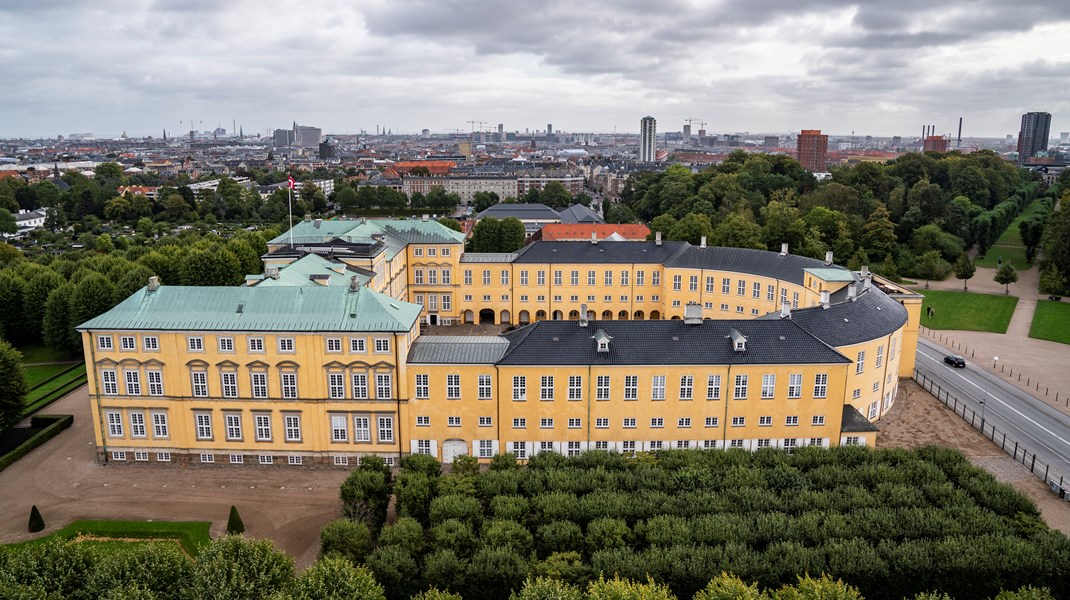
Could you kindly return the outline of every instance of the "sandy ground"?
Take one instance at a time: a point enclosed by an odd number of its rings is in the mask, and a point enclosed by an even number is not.
[[[315,468],[156,465],[150,463],[103,466],[96,463],[87,392],[84,387],[52,406],[48,413],[75,414],[74,425],[0,473],[0,542],[13,542],[43,535],[27,533],[26,526],[31,506],[36,503],[46,522],[46,535],[78,519],[182,520],[212,521],[212,536],[224,534],[230,506],[237,506],[249,536],[270,538],[293,557],[301,568],[316,560],[320,528],[340,514],[338,491],[347,471]]]
[[[877,423],[881,430],[877,446],[911,448],[930,444],[953,447],[961,451],[976,465],[992,473],[998,480],[1013,486],[1035,502],[1049,527],[1070,535],[1070,504],[1057,498],[1044,483],[973,428],[929,393],[912,381],[901,382],[900,395],[892,410]]]

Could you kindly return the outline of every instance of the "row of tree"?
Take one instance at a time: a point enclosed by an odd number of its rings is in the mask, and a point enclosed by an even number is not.
[[[902,598],[937,589],[981,598],[1031,583],[1056,587],[1070,572],[1070,539],[1045,527],[1033,503],[948,449],[872,450],[863,448],[805,449],[790,455],[776,451],[745,452],[669,451],[632,458],[592,451],[575,458],[540,452],[521,469],[510,455],[495,456],[489,471],[480,472],[476,460],[460,456],[447,476],[433,458],[421,455],[406,456],[396,477],[379,460],[365,459],[340,488],[344,517],[323,530],[323,551],[368,566],[391,599],[407,598],[431,586],[463,594],[465,598],[503,598],[530,576],[551,577],[582,588],[602,574],[665,583],[678,597],[691,597],[720,572],[729,572],[770,589],[793,583],[803,573],[828,573],[857,587],[869,598]],[[386,510],[392,495],[398,519],[386,525]]]

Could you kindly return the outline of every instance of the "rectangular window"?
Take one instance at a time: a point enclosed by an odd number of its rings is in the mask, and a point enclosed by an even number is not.
[[[875,401],[870,404],[868,412],[868,418],[872,420],[872,419],[876,418],[878,409],[878,402]]]
[[[582,376],[569,376],[568,385],[568,397],[569,401],[582,400]]]
[[[141,395],[140,375],[139,371],[133,370],[124,370],[124,376],[126,384],[126,395]]]
[[[361,373],[353,373],[351,379],[352,379],[353,397],[355,399],[369,399],[367,374]]]
[[[610,400],[610,376],[606,375],[598,375],[596,381],[596,400]]]
[[[546,286],[546,272],[540,269],[537,273],[537,286]]]
[[[503,286],[509,286],[509,270],[501,270],[500,273],[500,284]]]
[[[154,438],[165,438],[169,437],[169,432],[167,414],[163,412],[152,412]]]
[[[540,418],[540,429],[552,429],[554,426],[554,418]]]
[[[451,269],[447,268],[443,268],[441,271],[441,280],[443,285],[452,285],[452,280]]]
[[[121,350],[128,351],[132,351],[136,350],[135,337],[131,336],[120,336],[120,346]]]
[[[775,381],[776,377],[775,374],[763,374],[762,379],[761,399],[772,399],[775,394]]]
[[[303,462],[303,457],[299,456],[291,455],[288,458],[288,465],[301,465]]]
[[[512,427],[515,429],[526,429],[526,418],[514,418],[512,422]]]
[[[673,275],[672,284],[672,288],[674,291],[678,291],[682,290],[682,275]]]
[[[285,437],[286,441],[301,441],[301,430],[300,415],[284,415]]]
[[[192,336],[187,338],[188,344],[188,350],[191,352],[203,352],[203,338],[199,336]]]
[[[799,300],[799,293],[797,292],[793,292],[792,295],[792,308],[798,308]]]
[[[609,418],[596,418],[596,422],[595,426],[599,429],[605,429],[609,427]]]
[[[218,349],[221,352],[234,352],[234,341],[232,337],[217,337]]]
[[[241,418],[239,414],[226,414],[225,416],[226,436],[227,440],[241,440],[242,436],[241,425]]]
[[[801,373],[789,374],[788,398],[801,398],[802,377]]]
[[[824,415],[812,415],[812,425],[817,426],[823,426],[825,423],[825,419]]]
[[[569,418],[567,421],[567,425],[569,429],[580,429],[582,426],[582,419],[578,418]]]
[[[203,371],[191,371],[193,397],[208,397],[207,373]]]
[[[721,288],[722,294],[726,295],[730,293],[731,283],[731,279],[726,277],[727,278],[722,278],[722,290]]]
[[[799,422],[798,416],[787,416],[785,420],[785,425],[790,426],[797,426]]]
[[[171,452],[156,452],[156,460],[159,462],[171,462]]]
[[[329,353],[340,353],[342,349],[342,342],[341,338],[326,338],[326,351]]]
[[[652,387],[651,396],[652,400],[665,400],[665,375],[657,375],[652,377]]]
[[[237,385],[237,376],[236,372],[221,372],[221,377],[222,395],[226,398],[235,398],[238,396]]]
[[[814,398],[825,398],[827,394],[828,374],[815,374],[814,394]]]
[[[690,375],[684,375],[680,377],[680,385],[679,400],[693,400],[694,377]]]
[[[295,399],[298,397],[296,373],[281,373],[282,398],[286,399]]]
[[[431,455],[431,440],[417,440],[417,448],[416,453],[418,454]]]
[[[252,393],[253,398],[267,398],[268,394],[267,387],[267,374],[264,372],[254,372],[250,373]]]
[[[492,396],[491,375],[478,375],[478,399],[491,399]]]
[[[527,270],[520,270],[520,285],[526,286],[529,285],[529,279]]]
[[[482,282],[484,286],[491,286],[491,270],[483,270],[482,275]]]
[[[756,299],[760,299],[761,295],[761,286],[760,282],[754,282],[752,289],[752,297]]]
[[[375,353],[390,353],[390,342],[389,338],[378,338],[374,340],[374,349]]]
[[[759,416],[759,427],[768,427],[772,425],[772,416]]]
[[[581,443],[578,441],[567,441],[566,452],[567,456],[579,456],[581,452]]]
[[[467,269],[463,273],[463,281],[465,286],[472,286],[472,271]]]
[[[378,431],[378,438],[380,443],[392,442],[394,438],[393,421],[393,417],[377,417]]]
[[[711,276],[707,276],[705,282],[705,293],[714,293],[715,289],[715,277]]]
[[[883,363],[884,345],[880,345],[877,350],[875,361],[875,368],[880,368]]]
[[[857,353],[856,364],[856,374],[860,374],[864,372],[865,355],[865,351],[860,351]]]
[[[513,442],[513,452],[517,459],[523,460],[527,458],[527,442]]]
[[[148,452],[140,451],[135,451],[134,456],[135,461],[144,462],[148,461],[149,457]]]
[[[734,389],[734,399],[738,400],[747,399],[748,375],[742,374],[738,374],[735,376]]]
[[[264,352],[264,344],[263,338],[257,337],[248,338],[248,348],[249,352],[254,353],[259,353]]]
[[[880,382],[874,382],[873,385],[872,390],[873,392],[877,392],[879,389]]]
[[[589,270],[587,276],[587,282],[588,286],[596,286],[597,276],[596,271],[592,270]]]
[[[200,456],[200,463],[214,463],[215,459],[214,454],[206,453],[202,453]]]
[[[388,399],[392,398],[392,379],[390,374],[376,374],[376,399]]]
[[[198,413],[195,415],[196,433],[197,439],[212,439],[212,432],[211,415],[207,413]]]
[[[452,296],[449,294],[443,294],[441,297],[441,309],[445,312],[450,312],[452,309]]]
[[[262,465],[269,465],[273,464],[273,456],[269,455],[258,455],[258,463]]]
[[[680,428],[691,428],[691,417],[679,417],[677,427]]]
[[[270,415],[264,414],[256,414],[254,417],[255,432],[257,441],[270,441],[272,437],[271,426],[271,420]]]
[[[610,270],[606,270],[604,273],[604,286],[612,286],[613,282],[613,272]]]
[[[294,338],[286,338],[278,338],[278,351],[284,353],[294,353]]]
[[[460,416],[447,416],[447,427],[460,427],[462,424],[462,420]]]
[[[732,427],[745,427],[745,417],[741,416],[736,416],[732,418],[732,422],[731,420]]]
[[[478,454],[479,458],[492,458],[494,454],[494,440],[478,440]]]
[[[428,269],[428,285],[438,285],[438,271],[433,268]]]
[[[719,417],[706,417],[704,423],[705,427],[719,427]]]
[[[107,369],[101,370],[101,380],[103,384],[103,393],[107,395],[118,395],[117,373],[115,370]]]
[[[621,271],[620,276],[620,286],[629,286],[629,271]]]
[[[430,426],[430,416],[416,416],[416,426]]]
[[[698,287],[699,277],[696,275],[691,275],[689,278],[689,291],[694,292],[698,292]]]
[[[636,451],[636,441],[622,441],[622,451],[630,454],[634,455]]]
[[[345,379],[343,373],[328,373],[328,383],[329,397],[332,399],[345,399]]]
[[[348,457],[344,456],[333,456],[333,464],[336,466],[346,466],[350,463]]]
[[[719,400],[721,397],[721,375],[709,375],[707,382],[707,400]]]
[[[635,272],[635,286],[645,286],[645,271],[640,270]]]
[[[112,451],[111,456],[112,460],[117,461],[125,461],[127,457],[125,451]]]
[[[333,415],[330,417],[331,429],[331,440],[337,442],[344,442],[348,440],[348,428],[347,417],[344,415]]]
[[[737,295],[742,296],[746,296],[746,281],[741,279],[742,280],[737,280]]]
[[[889,350],[889,354],[888,361],[894,360],[895,356],[897,339],[893,338],[891,341]]]
[[[526,400],[526,376],[513,376],[513,401],[522,401]]]
[[[625,417],[622,424],[623,428],[631,429],[636,428],[637,424],[637,419],[633,417],[631,418]]]
[[[554,376],[541,376],[540,385],[540,400],[547,400],[551,401],[554,400]]]
[[[157,370],[147,371],[146,374],[148,383],[149,395],[152,396],[163,396],[162,372]]]
[[[158,337],[154,336],[144,336],[143,339],[143,349],[146,351],[159,351],[159,344]]]
[[[661,286],[661,272],[656,270],[652,271],[652,286]]]
[[[757,448],[766,448],[771,447],[771,440],[767,438],[763,439],[757,439]]]
[[[774,301],[775,293],[775,285],[769,284],[767,288],[766,300],[770,302]]]
[[[634,375],[625,375],[624,394],[624,400],[637,400],[638,377]]]
[[[417,374],[415,377],[415,395],[417,399],[429,399],[429,375],[425,374]]]
[[[122,413],[118,411],[107,411],[108,432],[110,437],[123,437]]]
[[[852,393],[852,399],[859,399],[861,395],[861,388],[855,388]]]
[[[144,413],[140,412],[130,412],[129,414],[131,429],[131,436],[137,438],[142,438],[146,437],[146,429]]]
[[[478,427],[493,427],[493,416],[478,416]]]
[[[354,430],[354,435],[353,437],[355,442],[370,442],[371,440],[370,418],[365,416],[356,416],[353,418]]]
[[[446,393],[447,399],[460,399],[461,395],[460,374],[447,374],[447,380]]]
[[[113,341],[111,336],[101,335],[97,337],[98,343],[98,349],[107,351],[113,349]]]

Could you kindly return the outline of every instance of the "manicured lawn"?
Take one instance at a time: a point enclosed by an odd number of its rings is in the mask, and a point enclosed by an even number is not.
[[[1018,224],[1027,219],[1036,211],[1039,206],[1038,202],[1034,201],[1013,221],[983,257],[979,257],[975,262],[977,266],[989,268],[997,268],[1000,256],[1006,262],[1010,262],[1017,271],[1026,270],[1032,266],[1026,259]]]
[[[70,365],[44,365],[23,367],[28,385],[32,388],[48,378],[61,372],[70,367]]]
[[[72,357],[62,352],[57,352],[43,344],[35,344],[17,348],[23,354],[23,363],[54,362],[60,362],[65,361],[70,362],[77,361],[79,357]]]
[[[85,382],[86,378],[85,368],[83,364],[65,374],[45,383],[33,388],[27,395],[26,400],[26,404],[31,404],[44,397],[56,390],[66,387],[76,381]],[[58,365],[60,371],[69,367],[72,365]],[[36,369],[41,367],[31,367]]]
[[[939,291],[918,289],[917,291],[925,295],[922,310],[921,325],[933,329],[968,330],[1005,333],[1018,301],[1018,297],[967,292]],[[930,305],[936,311],[932,318],[928,317],[927,312]]]
[[[132,544],[161,543],[179,543],[185,552],[194,557],[211,540],[209,532],[211,523],[207,522],[125,521],[105,521],[79,520],[52,534],[35,540],[11,545],[16,546],[42,543],[52,538],[73,539],[83,536],[83,543],[92,544],[94,549],[104,553],[124,552],[129,550]]]
[[[1070,303],[1042,300],[1038,302],[1031,326],[1029,336],[1033,338],[1048,340],[1066,344],[1070,344]]]

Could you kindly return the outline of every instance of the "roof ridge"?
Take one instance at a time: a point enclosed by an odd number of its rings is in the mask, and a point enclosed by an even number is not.
[[[510,356],[534,331],[539,322],[537,321],[524,326],[502,335],[510,340],[510,345],[499,359],[500,362]],[[510,334],[518,333],[516,343],[513,343]]]

